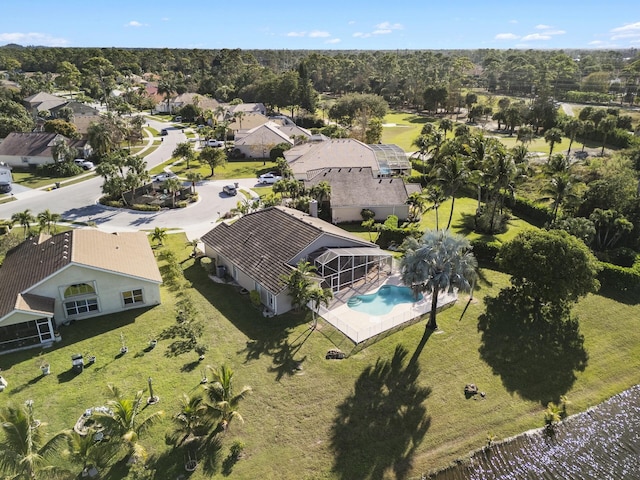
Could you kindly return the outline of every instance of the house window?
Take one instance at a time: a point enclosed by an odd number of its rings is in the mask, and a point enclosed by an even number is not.
[[[137,289],[129,291],[122,292],[122,296],[123,302],[125,306],[139,304],[144,303],[143,298],[143,294],[142,289]]]
[[[74,297],[77,296],[91,294],[95,294],[95,288],[91,284],[85,283],[77,284],[71,285],[66,288],[64,292],[64,298]]]
[[[64,303],[66,315],[69,316],[81,315],[87,313],[100,310],[98,308],[97,298],[89,298],[87,299],[81,299],[70,301]]]

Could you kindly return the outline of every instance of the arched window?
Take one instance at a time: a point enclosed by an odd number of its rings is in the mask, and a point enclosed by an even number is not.
[[[93,285],[86,283],[78,284],[71,285],[65,289],[64,294],[64,298],[74,297],[77,296],[91,294],[95,294],[95,289]]]

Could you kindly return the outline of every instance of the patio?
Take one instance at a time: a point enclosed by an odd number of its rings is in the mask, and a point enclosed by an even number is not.
[[[383,285],[390,285],[403,286],[399,273],[380,276],[373,276],[365,281],[357,283],[334,294],[334,298],[328,308],[321,305],[317,312],[323,319],[340,331],[356,344],[361,343],[386,331],[420,318],[431,310],[431,296],[425,294],[422,300],[412,303],[402,303],[394,306],[390,313],[378,316],[359,312],[349,307],[346,302],[353,296],[376,292]],[[439,309],[454,304],[458,298],[456,293],[450,294],[446,291],[439,294],[437,305]]]

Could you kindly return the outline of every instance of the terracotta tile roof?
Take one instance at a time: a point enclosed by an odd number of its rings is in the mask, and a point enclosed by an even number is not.
[[[161,283],[162,279],[146,236],[143,232],[132,232],[111,234],[89,229],[82,229],[58,234],[54,236],[43,236],[29,239],[8,252],[0,270],[0,318],[11,312],[18,304],[35,308],[42,308],[42,301],[24,296],[19,297],[35,285],[72,263]]]
[[[285,288],[280,277],[291,272],[292,259],[323,235],[330,235],[351,241],[358,246],[372,246],[371,244],[331,224],[298,211],[284,207],[272,207],[243,216],[231,225],[224,223],[218,225],[202,237],[204,243],[219,253],[248,275],[257,280],[272,292],[277,294]]]

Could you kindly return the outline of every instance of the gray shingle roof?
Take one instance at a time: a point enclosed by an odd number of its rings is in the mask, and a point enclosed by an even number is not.
[[[298,211],[284,207],[272,207],[243,216],[231,225],[224,223],[218,225],[202,237],[203,242],[274,293],[280,293],[285,287],[281,280],[281,276],[290,273],[290,261],[323,235],[330,235],[353,241],[357,246],[373,246],[369,243],[331,224]]]
[[[12,132],[8,135],[0,145],[0,155],[15,156],[40,157],[53,157],[52,148],[55,143],[54,140],[58,137],[64,139],[68,145],[77,148],[81,148],[88,142],[85,140],[71,140],[61,135],[54,133],[37,132],[21,133]]]
[[[408,197],[406,185],[401,178],[375,178],[371,168],[364,167],[362,168],[329,168],[317,171],[311,179],[305,182],[306,186],[312,186],[324,181],[328,182],[331,187],[330,202],[332,207],[361,206],[383,206],[404,205]]]

